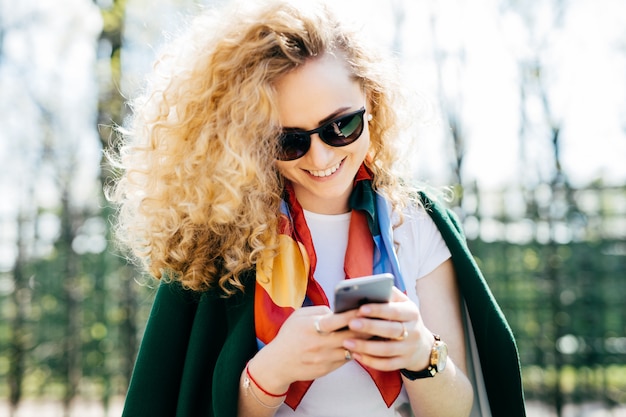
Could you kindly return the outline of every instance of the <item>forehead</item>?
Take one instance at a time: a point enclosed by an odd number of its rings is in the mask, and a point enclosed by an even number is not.
[[[310,60],[301,66],[279,78],[275,85],[277,103],[281,126],[296,127],[310,129],[318,126],[319,122],[340,109],[358,109],[364,105],[365,98],[359,82],[355,80],[345,60],[342,55],[324,54],[324,55]]]

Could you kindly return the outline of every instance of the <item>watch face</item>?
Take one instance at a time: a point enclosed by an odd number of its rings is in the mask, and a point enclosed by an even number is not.
[[[432,364],[436,366],[437,372],[443,372],[445,368],[447,363],[448,349],[446,344],[442,342],[438,341],[435,344],[434,348],[437,357],[434,364]]]

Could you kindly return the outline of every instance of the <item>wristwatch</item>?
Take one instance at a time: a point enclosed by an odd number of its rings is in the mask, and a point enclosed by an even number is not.
[[[448,350],[446,343],[442,341],[439,335],[433,335],[435,339],[431,352],[430,359],[430,364],[426,369],[419,371],[412,371],[405,369],[400,370],[401,374],[410,380],[433,377],[438,373],[444,371],[447,362]]]

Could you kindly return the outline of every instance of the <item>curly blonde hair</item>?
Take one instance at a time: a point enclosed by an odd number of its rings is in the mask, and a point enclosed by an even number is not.
[[[354,78],[360,82],[370,104],[373,120],[370,125],[371,146],[366,163],[374,174],[374,186],[398,205],[402,189],[392,171],[397,155],[395,140],[397,129],[396,113],[392,108],[398,88],[390,79],[385,60],[362,44],[358,35],[343,26],[327,7],[314,7],[310,4],[296,6],[286,1],[265,2],[262,8],[246,9],[243,5],[229,10],[208,11],[197,17],[186,32],[167,46],[158,59],[143,94],[131,103],[134,114],[121,138],[123,142],[116,162],[122,173],[113,186],[110,199],[118,205],[117,235],[154,277],[179,280],[185,287],[199,291],[214,288],[228,296],[244,289],[243,272],[255,267],[264,251],[276,251],[278,214],[284,182],[274,166],[277,153],[277,136],[280,130],[274,85],[279,78],[310,60],[327,53],[340,53],[346,60]]]

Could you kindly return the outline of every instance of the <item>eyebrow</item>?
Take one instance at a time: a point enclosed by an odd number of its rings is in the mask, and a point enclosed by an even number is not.
[[[343,113],[351,108],[350,106],[345,106],[336,110],[318,122],[318,127],[338,117]],[[299,127],[283,127],[283,129],[288,130],[306,130],[306,129]]]

